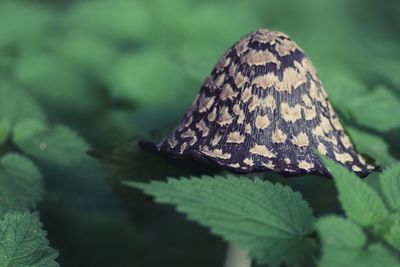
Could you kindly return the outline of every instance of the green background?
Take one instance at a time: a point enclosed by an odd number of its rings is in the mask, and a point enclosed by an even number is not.
[[[43,154],[27,149],[23,150],[34,158],[45,176],[46,192],[40,207],[41,218],[52,246],[59,250],[58,262],[63,266],[222,266],[226,246],[222,240],[209,234],[208,230],[188,221],[170,207],[151,203],[151,198],[121,185],[120,181],[128,179],[135,180],[162,179],[168,175],[175,176],[206,172],[202,166],[175,164],[140,150],[135,143],[138,139],[157,140],[174,127],[193,100],[202,82],[224,51],[242,36],[258,28],[266,28],[285,32],[295,40],[315,65],[332,102],[359,150],[375,159],[382,166],[391,165],[400,155],[400,6],[396,0],[276,1],[224,1],[164,0],[136,1],[130,0],[42,1],[2,0],[0,4],[0,127],[0,153],[19,148],[6,140],[15,119],[5,116],[10,108],[27,109],[27,113],[53,126],[60,124],[68,126],[88,143],[65,148],[65,154]],[[266,178],[283,182],[302,192],[318,214],[339,212],[332,181],[310,176],[287,180],[265,173]],[[26,136],[42,126],[28,123],[14,129],[19,146]],[[102,163],[85,154],[89,147]],[[376,176],[371,174],[366,180],[374,186]],[[62,138],[54,141],[56,149],[63,142]]]

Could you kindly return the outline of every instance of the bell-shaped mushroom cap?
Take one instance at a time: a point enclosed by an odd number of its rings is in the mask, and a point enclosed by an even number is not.
[[[366,176],[375,169],[364,160],[354,149],[328,99],[325,91],[313,65],[300,48],[285,33],[261,29],[244,37],[230,48],[220,60],[202,86],[200,92],[177,128],[156,146],[157,150],[178,158],[191,158],[210,161],[230,170],[241,173],[271,170],[284,175],[316,174],[329,177],[329,173],[315,151],[336,161],[361,176]]]

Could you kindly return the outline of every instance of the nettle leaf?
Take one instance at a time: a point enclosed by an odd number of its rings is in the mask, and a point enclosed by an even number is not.
[[[384,86],[380,86],[362,97],[354,98],[352,104],[352,114],[359,123],[368,127],[382,131],[386,131],[400,127],[400,121],[398,118],[398,114],[400,114],[400,102],[397,98],[397,96],[390,91]]]
[[[45,115],[40,107],[32,97],[32,96],[22,89],[14,86],[14,85],[6,83],[0,83],[0,121],[6,120],[8,122],[2,122],[9,124],[11,128],[16,123],[24,119],[33,119],[43,121],[45,120]]]
[[[336,186],[337,187],[341,204],[348,217],[354,220],[363,226],[369,226],[378,225],[388,217],[389,213],[383,201],[376,191],[375,191],[364,182],[354,173],[349,171],[340,165],[324,157],[322,159],[334,178]]]
[[[349,132],[352,139],[355,144],[358,151],[365,154],[369,155],[375,159],[379,165],[387,166],[390,165],[397,161],[393,158],[389,152],[389,147],[387,143],[380,137],[376,135],[370,134],[351,127],[347,127],[348,132]]]
[[[86,152],[89,148],[88,144],[75,132],[66,126],[58,125],[49,128],[44,124],[40,122],[32,120],[24,120],[16,125],[12,139],[16,146],[27,154],[40,159],[60,164],[71,164],[78,163],[86,157]]]
[[[11,210],[23,211],[35,207],[37,202],[40,200],[44,190],[43,187],[43,182],[41,174],[38,169],[31,160],[23,156],[14,153],[10,153],[3,156],[0,160],[0,218],[8,211]]]
[[[228,175],[226,178],[221,176],[212,177],[206,176],[199,178],[192,178],[170,179],[166,182],[155,181],[148,184],[135,182],[125,182],[126,185],[141,189],[146,193],[155,196],[157,202],[176,205],[177,210],[186,214],[191,219],[196,221],[205,226],[210,227],[213,232],[249,251],[250,255],[260,263],[267,263],[274,267],[284,262],[290,265],[302,263],[307,260],[314,248],[314,242],[307,237],[313,230],[313,224],[314,218],[311,210],[306,201],[302,199],[300,193],[293,192],[290,188],[258,179]]]
[[[360,227],[351,221],[335,216],[329,216],[319,219],[316,225],[322,242],[322,256],[318,266],[321,267],[365,267],[398,266],[400,264],[396,258],[381,244],[372,244],[366,248],[366,236]]]
[[[380,176],[380,183],[383,194],[386,201],[391,209],[395,211],[400,212],[400,163],[397,164],[392,166],[384,170],[384,171]]]
[[[0,222],[0,267],[15,267],[19,266],[40,267],[54,267],[60,265],[54,260],[58,257],[58,252],[50,247],[47,239],[46,238],[46,232],[42,229],[42,225],[39,220],[37,214],[25,213],[20,213],[7,213]]]

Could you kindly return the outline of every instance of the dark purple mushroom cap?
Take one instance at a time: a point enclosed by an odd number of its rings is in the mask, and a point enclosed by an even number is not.
[[[329,173],[315,150],[362,176],[366,176],[375,169],[364,160],[355,150],[344,130],[328,99],[325,91],[313,65],[300,48],[285,33],[260,29],[244,37],[230,48],[220,60],[202,86],[198,95],[178,126],[156,146],[156,150],[177,158],[191,158],[213,162],[229,170],[240,173],[255,172],[270,170],[285,175],[315,174],[329,177]]]

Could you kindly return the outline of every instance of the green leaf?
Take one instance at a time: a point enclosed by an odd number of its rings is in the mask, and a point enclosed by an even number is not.
[[[148,184],[133,182],[125,182],[126,185],[141,189],[148,194],[155,196],[157,202],[173,204],[177,206],[177,210],[187,214],[189,218],[196,221],[205,226],[210,227],[213,232],[249,251],[250,255],[260,263],[268,263],[273,267],[285,262],[289,265],[304,262],[310,255],[314,248],[314,243],[307,237],[313,230],[313,219],[312,211],[308,205],[302,198],[300,194],[294,192],[288,187],[261,180],[257,178],[253,180],[246,177],[237,177],[230,175],[225,178],[220,176],[195,178],[188,179],[184,178],[178,180],[170,178],[167,182],[152,182]]]
[[[384,170],[384,171],[380,176],[380,183],[382,192],[387,204],[395,213],[392,213],[388,221],[388,225],[386,230],[382,234],[385,240],[391,245],[399,250],[400,250],[400,165],[399,163]]]
[[[391,209],[395,211],[400,212],[400,163],[397,164],[385,169],[384,171],[380,176],[380,182],[382,191],[385,199]]]
[[[383,266],[398,267],[400,266],[400,262],[398,260],[386,247],[381,244],[374,244],[369,246],[365,254],[360,257],[360,264],[356,267],[362,267],[366,266],[367,267],[381,267]]]
[[[27,154],[40,159],[56,163],[65,165],[77,163],[86,158],[86,152],[89,148],[88,144],[76,133],[67,127],[62,125],[57,125],[53,127],[49,128],[44,124],[40,122],[32,120],[25,120],[16,125],[12,139],[16,146]]]
[[[373,244],[365,248],[367,239],[361,228],[351,221],[335,216],[330,216],[319,219],[317,223],[317,227],[322,243],[322,256],[318,266],[321,267],[364,267],[399,266],[399,262],[385,247],[380,244]]]
[[[20,88],[8,83],[2,82],[0,84],[0,120],[7,120],[11,127],[12,127],[18,122],[25,119],[32,119],[44,121],[45,120],[45,116],[39,105],[36,102],[27,92]]]
[[[37,202],[40,200],[44,190],[43,187],[43,182],[41,174],[32,161],[25,157],[14,153],[10,153],[3,156],[0,160],[0,219],[8,210],[15,210],[22,211],[36,207]]]
[[[318,220],[316,225],[322,242],[322,258],[319,266],[351,266],[357,259],[358,253],[363,247],[366,241],[366,238],[361,228],[351,221],[335,216],[328,216]]]
[[[355,173],[349,171],[340,165],[324,157],[322,157],[325,164],[333,176],[339,195],[339,199],[342,205],[342,206],[348,217],[354,220],[363,226],[369,226],[378,225],[388,217],[389,213],[383,201],[377,193],[357,176]]]
[[[347,127],[348,132],[349,132],[352,139],[355,144],[358,151],[366,154],[370,156],[375,159],[379,165],[387,166],[392,164],[397,161],[393,158],[389,152],[389,147],[387,143],[380,137],[376,135],[364,132],[352,127]]]
[[[389,220],[388,221],[388,225],[384,232],[381,234],[386,242],[395,248],[400,251],[400,215],[399,213],[395,213],[391,215]]]
[[[400,114],[400,102],[395,94],[394,94],[385,87],[384,86],[380,86],[371,92],[361,97],[354,99],[351,106],[351,113],[359,123],[368,127],[382,131],[386,131],[400,127],[400,121],[397,114]]]
[[[7,213],[0,222],[0,267],[17,267],[21,266],[38,267],[54,267],[59,266],[55,260],[58,255],[57,251],[49,247],[49,243],[46,237],[46,232],[42,230],[42,226],[36,214],[24,213]]]

